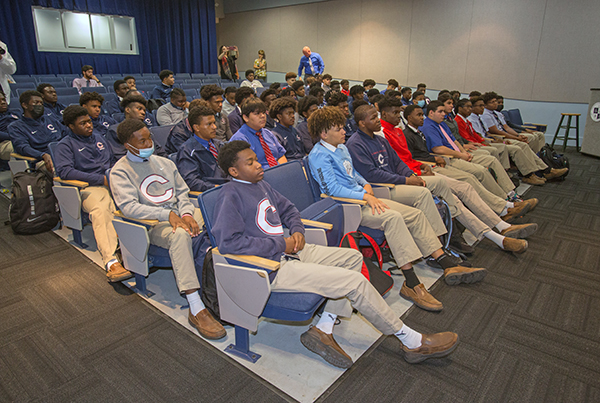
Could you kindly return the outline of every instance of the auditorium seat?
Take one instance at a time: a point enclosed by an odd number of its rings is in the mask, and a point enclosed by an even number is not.
[[[108,92],[108,89],[105,87],[82,87],[81,89],[82,93],[85,92],[96,92],[100,94],[104,94]]]
[[[61,96],[70,95],[78,95],[78,93],[77,88],[73,87],[63,87],[65,88],[59,87],[55,87],[56,92],[59,97]]]

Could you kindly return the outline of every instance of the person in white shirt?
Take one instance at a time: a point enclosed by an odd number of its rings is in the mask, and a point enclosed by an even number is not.
[[[10,102],[10,90],[9,79],[12,81],[11,75],[16,72],[16,63],[8,51],[6,44],[0,40],[0,86],[2,90],[6,96],[6,101],[9,106]]]
[[[98,78],[93,74],[94,68],[90,65],[84,65],[82,68],[82,73],[83,77],[74,79],[72,85],[73,87],[77,88],[80,94],[82,93],[81,87],[103,87]]]
[[[250,69],[245,72],[246,81],[245,79],[240,85],[240,87],[250,87],[256,90],[257,88],[261,88],[263,87],[262,83],[258,80],[256,80],[254,74],[254,70]]]

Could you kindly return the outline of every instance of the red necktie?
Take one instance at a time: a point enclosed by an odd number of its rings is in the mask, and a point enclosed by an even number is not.
[[[218,160],[218,152],[216,148],[212,142],[209,142],[209,150],[216,160]]]
[[[257,135],[259,139],[265,155],[269,167],[272,167],[278,164],[276,159],[274,157],[269,147],[263,137],[261,131],[257,131],[256,134]]]

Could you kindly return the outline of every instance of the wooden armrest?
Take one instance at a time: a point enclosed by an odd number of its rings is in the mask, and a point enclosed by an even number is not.
[[[153,219],[137,219],[125,216],[122,212],[118,211],[114,212],[114,216],[130,221],[137,222],[143,225],[152,226],[156,226],[159,222],[159,220]]]
[[[56,182],[76,187],[84,189],[85,188],[89,186],[89,183],[83,181],[75,180],[65,180],[58,177],[54,177],[52,181]]]
[[[325,194],[321,194],[320,197],[323,198],[331,198],[334,200],[347,203],[357,204],[361,205],[365,205],[368,203],[367,202],[363,200],[346,198],[336,197],[329,196]]]
[[[385,183],[369,183],[373,186],[385,187],[390,188],[390,189],[395,188],[396,185],[395,184]]]
[[[234,260],[257,266],[272,271],[278,270],[280,266],[280,262],[252,255],[245,255],[221,254],[216,246],[212,251],[212,253]]]
[[[547,127],[547,124],[532,123],[528,122],[526,123],[525,123],[521,126],[532,126],[537,127],[539,126],[543,127]]]
[[[193,197],[197,197],[203,192],[194,191],[190,191],[188,194]]]
[[[437,156],[450,159],[455,158],[459,158],[451,155],[446,155],[442,154],[432,153],[431,155]]]
[[[417,160],[418,163],[419,161],[419,163],[431,166],[436,166],[436,163],[435,162],[423,161]]]
[[[331,230],[333,227],[333,225],[329,223],[320,222],[306,219],[301,219],[302,222],[305,226],[309,226],[314,228],[318,228],[326,230]]]
[[[32,162],[36,162],[37,160],[36,158],[25,156],[24,156],[14,152],[9,155],[14,158],[28,161]]]

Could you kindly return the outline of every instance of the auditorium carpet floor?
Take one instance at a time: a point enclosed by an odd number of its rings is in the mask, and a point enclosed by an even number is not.
[[[432,286],[432,293],[445,304],[444,312],[433,314],[411,307],[403,318],[409,326],[425,332],[452,330],[460,334],[460,346],[450,358],[411,365],[404,361],[396,338],[379,338],[357,359],[352,369],[337,374],[337,380],[318,397],[319,402],[410,401],[570,401],[600,401],[600,160],[570,152],[572,171],[566,181],[531,189],[526,196],[541,198],[538,208],[522,220],[540,223],[540,231],[529,240],[529,250],[519,257],[503,253],[487,240],[480,243],[471,261],[490,270],[483,284],[450,287],[439,281]],[[0,226],[0,401],[261,401],[312,400],[313,378],[299,374],[288,381],[306,389],[304,398],[284,391],[249,370],[130,291],[122,284],[110,286],[98,266],[54,233],[23,237],[13,235],[8,226]],[[331,371],[331,367],[303,352],[301,346],[289,350],[319,370]],[[9,202],[0,196],[0,210],[4,216]],[[169,273],[163,269],[149,277]],[[261,336],[251,336],[251,346]],[[269,348],[260,360],[269,359]],[[351,344],[352,336],[341,333]],[[277,358],[271,357],[273,365],[279,365]],[[287,342],[300,345],[296,338]],[[355,316],[350,322],[363,322]],[[275,340],[283,346],[287,340]],[[265,348],[260,341],[255,348]],[[176,303],[170,309],[180,310]],[[283,328],[296,326],[272,325]]]

